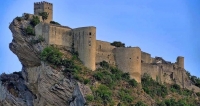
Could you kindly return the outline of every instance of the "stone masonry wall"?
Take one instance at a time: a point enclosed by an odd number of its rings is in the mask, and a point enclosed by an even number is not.
[[[141,57],[142,63],[151,63],[152,62],[151,57],[152,56],[148,53],[144,52],[142,52]]]
[[[117,67],[121,70],[125,72],[129,72],[130,73],[130,77],[135,79],[136,81],[140,83],[141,81],[141,49],[138,47],[127,48],[121,47],[117,47],[119,48],[115,48],[114,50],[116,62]]]
[[[110,64],[115,65],[115,60],[113,50],[113,49],[116,47],[109,44],[111,43],[107,42],[98,40],[96,42],[96,63],[98,63],[104,61],[108,62]]]
[[[49,40],[49,44],[63,45],[69,48],[71,48],[72,44],[72,40],[71,29],[67,27],[57,26],[52,24],[48,24],[50,25],[49,35],[50,39]]]
[[[72,30],[74,45],[73,45],[75,50],[78,51],[80,60],[82,61],[85,66],[92,70],[95,70],[96,68],[95,63],[96,59],[95,61],[96,53],[96,27],[92,27],[93,26],[89,27],[86,27],[76,28]]]

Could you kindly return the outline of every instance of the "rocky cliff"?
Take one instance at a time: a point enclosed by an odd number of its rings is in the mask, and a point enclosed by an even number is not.
[[[82,84],[77,84],[76,80],[70,79],[65,77],[62,71],[62,68],[53,68],[47,63],[42,62],[40,59],[40,52],[48,45],[44,42],[36,43],[33,44],[32,40],[39,39],[35,36],[27,34],[25,29],[30,25],[30,20],[21,19],[21,20],[14,19],[12,23],[11,23],[9,27],[13,35],[13,39],[9,46],[10,50],[15,54],[16,54],[20,61],[23,67],[21,72],[17,72],[8,75],[3,73],[0,77],[0,106],[68,106],[66,105],[75,106],[80,106],[84,104],[85,100],[81,92],[80,85]]]

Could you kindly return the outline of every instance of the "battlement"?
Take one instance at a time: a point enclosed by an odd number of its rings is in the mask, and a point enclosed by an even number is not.
[[[34,5],[39,5],[44,4],[48,5],[52,5],[54,4],[47,2],[43,1],[41,2],[35,2]]]
[[[34,13],[35,15],[39,15],[40,13],[45,12],[48,14],[48,18],[45,20],[43,20],[44,22],[49,23],[51,23],[49,22],[53,20],[53,4],[48,2],[43,1],[41,2],[35,2],[34,5]]]

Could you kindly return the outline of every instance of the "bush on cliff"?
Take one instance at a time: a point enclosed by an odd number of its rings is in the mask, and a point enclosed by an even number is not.
[[[109,104],[112,100],[112,92],[111,91],[107,86],[103,85],[99,85],[99,86],[95,91],[95,97],[98,98],[99,96],[100,100],[104,103],[105,106],[108,102]]]
[[[46,47],[41,53],[41,59],[44,61],[46,61],[54,65],[61,65],[62,61],[62,54],[57,48],[50,46],[48,47]]]
[[[30,24],[34,27],[38,24],[40,23],[39,17],[37,16],[33,16],[32,21],[31,19]]]
[[[34,32],[32,27],[30,26],[28,26],[25,30],[27,35],[34,35]]]
[[[22,19],[22,17],[18,17],[17,15],[16,20],[20,22]]]

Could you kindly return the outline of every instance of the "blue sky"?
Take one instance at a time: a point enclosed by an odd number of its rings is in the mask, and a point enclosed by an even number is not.
[[[185,56],[185,69],[189,71],[194,75],[200,77],[200,44],[199,46],[200,38],[200,0],[45,0],[54,4],[54,14],[53,19],[63,25],[69,26],[73,28],[84,26],[97,26],[97,39],[111,42],[115,41],[119,41],[123,42],[128,46],[138,46],[144,51],[150,53],[152,57],[159,56],[163,58],[168,61],[175,62],[178,55],[179,56]],[[33,3],[40,0],[1,0],[0,3],[0,43],[0,66],[1,68],[0,73],[10,73],[14,71],[21,71],[21,64],[16,56],[9,49],[9,44],[12,40],[12,35],[8,27],[10,22],[17,16],[21,16],[25,12],[29,13],[33,13]]]

